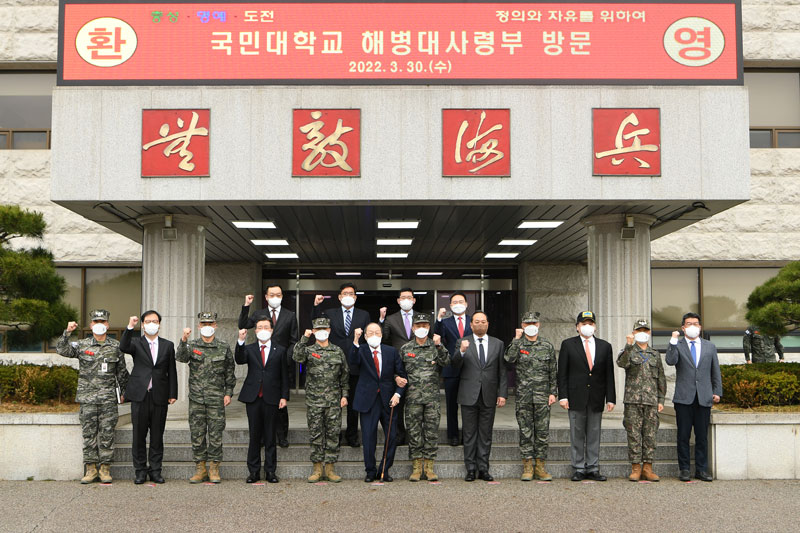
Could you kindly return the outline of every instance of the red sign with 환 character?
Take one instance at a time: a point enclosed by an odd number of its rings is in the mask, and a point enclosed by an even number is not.
[[[442,116],[442,134],[443,146],[442,175],[451,177],[458,176],[469,177],[467,176],[501,177],[510,175],[510,109],[444,109]]]
[[[593,113],[593,175],[628,175],[661,176],[660,115],[659,108],[640,109],[594,108]]]
[[[293,155],[292,174],[296,177],[360,177],[360,109],[294,109],[293,114]]]
[[[209,139],[210,109],[184,109],[172,110],[143,110],[142,119],[142,177],[209,177]]]

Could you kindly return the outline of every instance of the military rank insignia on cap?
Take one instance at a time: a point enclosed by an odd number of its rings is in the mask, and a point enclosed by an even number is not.
[[[521,322],[524,323],[529,323],[540,322],[540,318],[541,314],[538,312],[528,311],[523,316]]]
[[[202,312],[198,314],[199,322],[202,323],[212,323],[216,322],[217,317],[217,313],[206,312]]]
[[[591,320],[596,323],[596,318],[595,314],[591,311],[585,311],[583,312],[582,312],[577,316],[576,323],[579,323],[585,320]]]
[[[90,321],[108,321],[110,314],[107,310],[101,309],[97,309],[90,312]]]
[[[425,313],[415,313],[413,317],[413,323],[430,323],[430,315]]]
[[[651,329],[649,323],[646,319],[638,319],[635,323],[633,328],[634,330],[641,329],[646,329],[650,330]]]
[[[313,319],[312,324],[313,329],[324,328],[329,328],[330,326],[330,319],[326,317],[319,317],[321,318],[317,318]]]

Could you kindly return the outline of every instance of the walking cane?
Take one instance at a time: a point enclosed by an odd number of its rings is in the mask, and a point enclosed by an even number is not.
[[[386,461],[388,446],[389,441],[391,432],[393,415],[394,406],[391,406],[390,415],[390,419],[387,433],[384,445],[384,452],[382,464],[382,470],[380,478],[381,482],[383,481],[386,467]]]

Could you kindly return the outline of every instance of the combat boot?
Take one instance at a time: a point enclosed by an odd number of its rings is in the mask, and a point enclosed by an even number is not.
[[[636,482],[640,480],[642,473],[642,468],[641,464],[637,463],[632,463],[632,470],[629,476],[629,481]]]
[[[522,458],[523,467],[523,471],[520,480],[523,481],[530,481],[533,479],[534,473],[533,463],[533,459],[529,458]]]
[[[642,474],[645,480],[655,482],[659,482],[660,478],[652,469],[652,463],[645,463],[642,470]]]
[[[81,484],[89,484],[94,482],[98,480],[98,473],[97,468],[95,463],[87,463],[85,466],[85,474],[81,480]]]
[[[99,471],[99,476],[101,483],[112,483],[112,477],[110,473],[110,469],[108,464],[101,464]]]
[[[334,472],[334,463],[326,463],[325,466],[325,476],[328,481],[335,483],[342,481],[342,478]]]
[[[220,462],[218,461],[211,461],[209,467],[209,481],[216,484],[221,482],[221,479],[219,470]]]
[[[416,482],[420,481],[422,474],[423,462],[421,458],[416,458],[418,459],[413,459],[413,465],[412,472],[409,478],[409,481]]]
[[[313,483],[319,482],[323,476],[323,466],[322,462],[314,462],[313,465],[313,471],[311,475],[307,478],[308,482]]]
[[[434,471],[434,459],[428,459],[424,461],[424,474],[428,481],[438,481],[438,477]]]
[[[552,481],[552,476],[546,471],[545,466],[545,459],[537,458],[535,461],[536,465],[535,466],[534,475],[535,479],[546,481]]]
[[[203,482],[208,480],[208,478],[205,461],[200,461],[196,463],[196,471],[194,475],[189,479],[190,483],[194,484]]]

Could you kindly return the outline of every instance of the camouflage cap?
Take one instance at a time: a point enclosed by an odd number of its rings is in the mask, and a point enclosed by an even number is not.
[[[330,328],[330,319],[326,317],[320,317],[312,320],[312,329],[326,328]]]
[[[540,322],[540,318],[541,314],[538,312],[529,311],[522,315],[521,323],[536,323]]]
[[[584,311],[580,313],[579,313],[576,319],[576,324],[577,324],[585,320],[590,320],[594,322],[596,322],[596,315],[591,311]]]
[[[634,324],[633,329],[634,331],[638,329],[646,329],[651,330],[649,322],[645,319],[638,319]]]
[[[102,309],[96,309],[89,312],[90,321],[108,321],[110,314],[108,310]]]
[[[217,317],[217,313],[206,312],[202,312],[197,315],[200,323],[212,323],[216,322]]]
[[[430,315],[425,313],[415,313],[413,316],[413,322],[414,324],[419,323],[430,323],[431,321]]]

